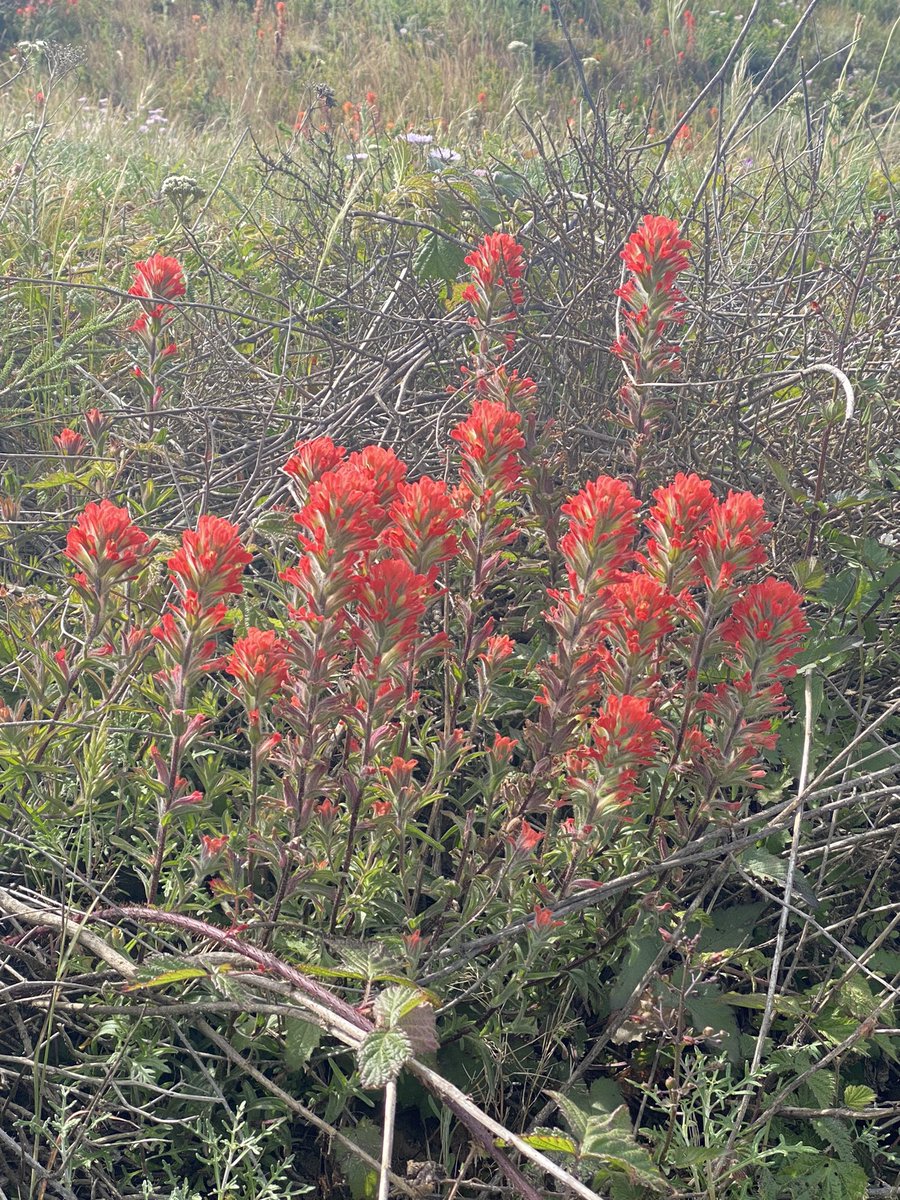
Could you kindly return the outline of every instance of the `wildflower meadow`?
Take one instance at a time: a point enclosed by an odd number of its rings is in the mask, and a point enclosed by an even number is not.
[[[754,0],[743,12],[645,0],[309,3],[304,0],[38,0],[0,12],[0,403],[0,1200],[244,1200],[510,1197],[600,1200],[863,1200],[900,1195],[900,903],[896,871],[900,820],[897,92],[899,27],[889,5]]]

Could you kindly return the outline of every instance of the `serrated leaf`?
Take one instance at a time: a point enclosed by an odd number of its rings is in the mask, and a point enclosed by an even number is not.
[[[588,1112],[572,1099],[559,1092],[549,1091],[570,1126],[578,1144],[578,1158],[595,1161],[611,1172],[623,1172],[630,1182],[656,1192],[669,1191],[669,1186],[646,1149],[635,1140],[627,1126],[623,1127],[619,1110],[598,1113],[594,1105]]]
[[[378,1174],[350,1150],[344,1143],[335,1141],[333,1145],[333,1150],[345,1179],[352,1200],[374,1200],[378,1187]],[[377,1159],[380,1153],[381,1141],[381,1132],[374,1122],[367,1118],[362,1118],[354,1127],[351,1134],[353,1143]]]
[[[290,1071],[299,1071],[303,1069],[312,1053],[320,1043],[321,1037],[321,1032],[317,1026],[303,1019],[290,1017],[285,1020],[285,1064]]]
[[[381,1088],[398,1074],[403,1065],[412,1056],[412,1048],[409,1038],[401,1028],[375,1030],[368,1035],[359,1048],[357,1056],[361,1086],[365,1088]]]
[[[821,1118],[813,1121],[813,1127],[822,1139],[830,1145],[839,1160],[844,1163],[855,1163],[855,1156],[853,1150],[853,1140],[847,1126],[837,1118]]]
[[[874,1090],[864,1085],[847,1085],[844,1089],[843,1101],[845,1106],[856,1111],[861,1111],[873,1104],[877,1098]]]
[[[419,245],[413,261],[413,268],[416,278],[420,282],[434,280],[452,283],[458,276],[463,267],[466,254],[465,250],[450,239],[435,232],[428,232]]]
[[[591,1115],[580,1107],[572,1098],[562,1093],[554,1091],[547,1092],[559,1108],[576,1139],[580,1143],[584,1138]]]
[[[830,1107],[835,1101],[835,1075],[831,1070],[816,1070],[806,1079],[805,1084],[814,1097],[817,1104],[821,1107]]]
[[[572,1138],[559,1131],[537,1131],[522,1138],[522,1140],[540,1152],[550,1152],[576,1155],[578,1151],[577,1145]]]
[[[157,956],[138,967],[133,981],[124,987],[124,991],[129,992],[149,988],[164,987],[174,983],[180,983],[199,978],[209,978],[211,973],[208,969],[189,960],[175,956]],[[222,972],[231,968],[226,964],[216,969]]]
[[[407,985],[397,985],[383,990],[375,999],[373,1007],[377,1025],[380,1029],[393,1027],[420,1005],[428,1002],[428,997],[420,989]]]
[[[748,874],[762,879],[776,882],[784,885],[787,880],[787,862],[761,847],[751,847],[736,857]],[[795,870],[793,881],[793,890],[809,907],[818,908],[819,904],[818,899],[806,883],[799,871]]]

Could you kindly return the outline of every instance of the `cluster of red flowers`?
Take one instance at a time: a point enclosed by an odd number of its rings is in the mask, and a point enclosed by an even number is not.
[[[691,243],[681,237],[676,223],[662,216],[645,216],[641,224],[629,239],[621,255],[631,277],[616,293],[623,302],[624,327],[611,348],[624,362],[629,379],[620,392],[622,419],[639,439],[645,439],[656,426],[666,407],[662,391],[657,385],[668,376],[681,370],[680,347],[668,339],[668,327],[684,322],[682,304],[684,297],[676,285],[677,276],[689,266],[685,253],[691,249]]]
[[[543,667],[541,746],[557,754],[565,754],[574,795],[584,802],[583,821],[592,823],[600,807],[625,800],[635,790],[637,769],[653,760],[650,751],[692,763],[712,789],[750,782],[758,776],[758,751],[771,744],[772,721],[783,705],[781,686],[806,630],[799,594],[788,584],[770,579],[748,587],[745,576],[767,561],[762,541],[769,529],[759,496],[734,492],[717,501],[707,480],[680,474],[670,486],[656,490],[644,524],[649,536],[640,547],[635,546],[637,501],[624,482],[601,476],[563,506],[570,527],[559,543],[568,571],[568,588],[551,593],[557,605],[546,615],[557,634],[557,648]],[[720,676],[724,648],[731,648],[727,679]],[[675,682],[689,662],[687,688]],[[579,740],[578,729],[588,728],[591,741]]]
[[[470,322],[478,332],[481,355],[487,354],[491,332],[494,327],[514,321],[518,310],[525,301],[521,283],[525,270],[522,246],[506,233],[498,232],[486,236],[476,249],[465,258],[465,263],[472,268],[472,281],[463,291],[462,298],[471,305],[473,312]],[[506,328],[501,336],[507,351],[513,348],[513,333]]]
[[[575,861],[636,796],[652,793],[662,815],[667,785],[695,802],[695,810],[729,809],[731,789],[759,781],[761,752],[774,745],[787,680],[807,629],[798,593],[786,582],[751,579],[766,562],[764,541],[770,529],[760,496],[732,492],[718,500],[708,480],[682,473],[643,504],[634,484],[602,474],[552,510],[565,526],[552,543],[565,569],[545,616],[553,642],[536,669],[538,716],[521,729],[495,726],[494,700],[511,676],[535,669],[488,612],[499,573],[517,559],[512,544],[524,528],[515,503],[527,491],[538,512],[526,426],[511,399],[532,397],[534,386],[495,361],[478,376],[470,411],[449,433],[460,461],[457,487],[427,476],[413,480],[394,451],[372,444],[352,453],[326,436],[298,443],[283,469],[297,503],[298,560],[280,573],[289,597],[287,617],[277,631],[250,626],[222,659],[215,655],[232,597],[242,594],[244,569],[251,560],[233,523],[203,515],[167,559],[175,599],[151,631],[164,668],[157,675],[169,702],[169,757],[152,747],[161,831],[150,891],[156,894],[169,812],[200,797],[181,773],[182,758],[207,719],[186,715],[192,686],[213,669],[225,669],[248,715],[254,788],[249,823],[254,833],[259,769],[272,751],[297,836],[314,811],[331,834],[346,802],[351,841],[362,810],[368,820],[396,819],[402,829],[415,815],[419,747],[412,732],[422,665],[433,655],[445,655],[440,688],[443,729],[431,737],[432,776],[444,780],[482,755],[488,788],[499,787],[515,753],[528,751],[544,773],[516,810],[506,812],[496,843],[508,849],[511,869],[525,869],[534,855],[553,853],[555,829]],[[66,555],[75,565],[74,586],[90,611],[108,619],[114,590],[138,578],[155,546],[122,509],[105,500],[88,505],[68,534]],[[624,290],[635,369],[650,373],[676,299],[675,284],[688,248],[671,221],[649,217],[622,254],[634,281]],[[476,292],[493,312],[501,290],[513,308],[521,304],[522,248],[504,235],[492,235],[471,259]],[[157,257],[140,264],[133,291],[151,322],[185,291],[178,262]],[[54,439],[61,454],[73,460],[89,449],[84,435],[65,428]],[[95,409],[84,416],[88,438],[96,448],[109,422]],[[221,835],[203,842],[204,862],[223,856],[227,843]],[[434,616],[454,571],[465,583]],[[549,911],[537,906],[534,928],[552,929]],[[341,767],[334,770],[336,740],[341,739]],[[228,849],[239,892],[237,857]],[[136,647],[141,630],[126,635]]]
[[[156,544],[133,523],[126,509],[118,507],[106,498],[97,503],[89,503],[77,518],[74,526],[68,531],[65,554],[78,568],[72,582],[81,596],[94,611],[104,612],[111,598],[111,588],[119,587],[136,578]]]
[[[105,437],[110,425],[110,418],[101,413],[97,408],[91,408],[84,413],[83,418],[88,439],[75,430],[65,427],[52,439],[58,450],[61,457],[69,463],[73,463],[85,455],[91,446],[98,452],[102,451]]]
[[[186,291],[183,269],[178,260],[170,256],[154,255],[135,264],[134,279],[128,293],[140,302],[142,312],[129,327],[129,332],[136,334],[144,348],[147,358],[146,370],[136,365],[134,372],[136,378],[146,384],[150,394],[152,410],[157,407],[163,392],[155,376],[161,363],[178,352],[178,345],[171,336],[171,326],[175,312],[173,302],[183,297]]]
[[[237,528],[226,519],[205,515],[200,517],[196,529],[183,532],[181,547],[168,559],[169,577],[181,599],[181,603],[172,603],[152,632],[170,665],[158,678],[171,689],[176,708],[183,710],[188,689],[201,673],[215,667],[216,634],[225,628],[226,605],[223,598],[241,593],[243,567],[253,559],[240,542]]]

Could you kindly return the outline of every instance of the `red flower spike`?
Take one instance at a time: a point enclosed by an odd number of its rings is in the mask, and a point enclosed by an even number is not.
[[[496,635],[488,638],[485,649],[478,657],[483,661],[489,671],[494,672],[516,651],[516,643],[506,635]]]
[[[129,290],[129,294],[139,299],[147,311],[152,315],[161,316],[162,306],[185,295],[185,285],[182,266],[176,258],[153,254],[149,259],[135,263],[134,281]]]
[[[420,619],[425,610],[425,598],[430,592],[429,580],[413,571],[407,563],[399,559],[387,559],[370,565],[366,574],[357,580],[357,610],[361,623],[369,628],[370,640],[360,630],[355,637],[372,666],[383,660],[393,659],[404,654],[419,633]]]
[[[748,492],[740,493],[730,492],[725,501],[714,504],[709,511],[709,525],[697,535],[697,562],[707,586],[714,592],[726,590],[738,576],[766,562],[766,554],[761,542],[772,526],[765,518],[763,498]]]
[[[560,549],[566,560],[572,586],[584,590],[589,586],[609,582],[632,558],[636,525],[635,514],[640,505],[628,485],[623,480],[601,475],[564,503],[560,511],[570,518],[568,531],[560,541]]]
[[[552,911],[537,904],[534,909],[534,914],[532,922],[532,926],[537,930],[542,931],[555,927],[559,927],[563,925],[562,921],[553,919]]]
[[[346,463],[349,468],[357,468],[369,475],[376,500],[379,505],[386,508],[397,498],[399,488],[406,476],[407,467],[392,450],[375,445],[370,445],[359,452],[352,454]]]
[[[136,578],[156,543],[149,540],[146,534],[133,524],[126,509],[118,507],[106,498],[98,503],[90,503],[77,518],[75,526],[68,531],[65,554],[80,570],[76,578],[77,585],[99,597],[114,583],[123,583]]]
[[[454,557],[458,550],[458,540],[453,526],[462,515],[462,510],[454,502],[445,483],[424,476],[414,483],[399,483],[397,498],[388,510],[392,523],[382,536],[383,543],[396,549],[415,571],[424,575],[436,575],[438,566]]]
[[[696,540],[716,502],[710,483],[693,474],[678,473],[670,485],[656,489],[653,494],[654,502],[644,523],[650,535],[642,562],[647,570],[665,583],[672,591],[679,592],[697,582],[699,574],[695,558]]]
[[[203,611],[222,596],[240,594],[242,590],[241,577],[244,566],[252,561],[252,555],[246,551],[239,540],[237,527],[221,517],[205,515],[200,517],[196,531],[185,531],[182,536],[182,547],[168,559],[170,578],[178,591],[186,599],[193,593],[197,609]]]
[[[672,614],[675,600],[658,581],[641,573],[633,573],[611,589],[618,611],[609,623],[607,633],[609,641],[630,657],[650,658],[662,640],[673,628]]]
[[[540,843],[544,836],[542,831],[532,826],[527,821],[522,820],[515,835],[507,837],[507,841],[514,849],[518,853],[524,856],[530,855]]]
[[[384,508],[379,504],[370,472],[349,461],[328,472],[310,485],[307,503],[294,519],[306,531],[299,536],[304,549],[333,563],[343,561],[349,568],[357,556],[377,547],[377,532],[384,527],[387,519]]]
[[[523,297],[519,281],[524,274],[523,249],[510,235],[502,232],[488,234],[477,249],[464,258],[465,264],[473,268],[473,279],[484,289],[505,288],[513,306],[522,305]]]
[[[79,433],[69,428],[63,428],[59,434],[53,436],[53,441],[63,456],[69,458],[78,458],[88,450],[88,444],[85,438]]]
[[[722,640],[737,651],[740,666],[756,681],[788,678],[796,672],[790,663],[800,649],[809,627],[802,612],[802,597],[788,582],[771,579],[750,586],[735,604],[722,630]]]
[[[474,494],[482,496],[489,488],[502,493],[513,491],[519,484],[521,469],[518,453],[526,444],[520,430],[522,416],[509,410],[504,404],[490,400],[475,400],[469,417],[454,428],[449,435],[460,445],[462,484]]]
[[[685,270],[690,264],[684,253],[691,249],[691,243],[681,237],[677,223],[666,217],[646,215],[638,228],[631,236],[621,254],[627,268],[638,277],[644,277],[665,288],[669,287],[677,274]]]
[[[410,783],[412,775],[418,764],[416,759],[404,759],[399,756],[394,756],[390,764],[381,766],[378,770],[386,779],[394,791],[398,792]]]
[[[227,660],[226,671],[243,685],[246,706],[249,710],[258,709],[283,687],[288,677],[288,666],[286,660],[287,645],[272,630],[264,631],[251,626],[244,637],[235,639],[231,655]]]
[[[306,490],[314,482],[320,479],[324,474],[340,465],[346,456],[345,447],[336,445],[330,437],[322,436],[311,440],[296,443],[294,453],[285,463],[282,469],[287,475],[298,482]]]
[[[518,745],[518,740],[496,733],[490,748],[489,752],[493,760],[500,766],[506,765],[511,761],[512,756]]]
[[[87,432],[92,441],[97,442],[105,434],[111,423],[111,418],[104,415],[98,408],[91,408],[84,413],[84,421]]]

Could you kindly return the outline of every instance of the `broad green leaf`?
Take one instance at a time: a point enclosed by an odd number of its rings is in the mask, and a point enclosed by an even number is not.
[[[285,1063],[290,1071],[299,1071],[303,1069],[312,1053],[320,1043],[321,1033],[317,1026],[303,1019],[290,1017],[285,1020]]]
[[[787,879],[787,862],[759,846],[749,848],[739,855],[737,859],[749,874],[762,879],[785,884]],[[818,899],[806,883],[799,871],[795,870],[793,880],[793,890],[808,906],[816,908],[820,905]]]
[[[387,988],[376,997],[373,1007],[378,1028],[391,1028],[398,1024],[406,1015],[422,1004],[429,1002],[429,997],[420,989],[407,985],[398,985]]]
[[[132,982],[125,986],[124,990],[129,992],[147,988],[162,987],[195,979],[208,978],[214,973],[219,974],[230,969],[228,963],[216,968],[214,972],[190,959],[173,955],[160,955],[152,958],[138,968]]]
[[[817,1104],[821,1107],[829,1107],[835,1102],[835,1076],[833,1071],[821,1069],[814,1072],[806,1079],[805,1084],[814,1097]]]
[[[572,1138],[559,1131],[539,1131],[523,1137],[522,1140],[537,1150],[543,1152],[551,1152],[576,1155],[578,1151],[577,1145]]]
[[[425,235],[416,252],[413,264],[413,270],[418,281],[436,280],[451,283],[457,278],[464,265],[465,250],[453,241],[435,232],[430,232]]]
[[[358,1064],[361,1085],[365,1088],[381,1088],[398,1074],[403,1065],[412,1056],[412,1047],[408,1036],[400,1028],[375,1030],[368,1035],[358,1050]]]
[[[645,937],[631,942],[627,955],[618,970],[615,981],[610,991],[609,1002],[612,1009],[619,1009],[627,1002],[635,988],[653,961],[659,949],[659,940],[647,932]]]
[[[344,1176],[352,1200],[374,1200],[378,1189],[378,1173],[365,1163],[346,1146],[337,1140],[333,1144],[333,1152]],[[380,1157],[381,1131],[372,1120],[363,1117],[352,1129],[346,1131],[354,1143],[376,1160]]]
[[[856,1111],[861,1111],[873,1104],[876,1099],[876,1092],[866,1085],[847,1085],[844,1089],[843,1101],[845,1106]]]
[[[589,1112],[570,1097],[558,1092],[550,1091],[550,1095],[559,1107],[571,1129],[578,1144],[578,1157],[584,1160],[591,1160],[608,1171],[623,1173],[631,1182],[657,1192],[668,1191],[669,1186],[646,1149],[634,1139],[627,1125],[623,1127],[620,1110],[598,1113],[594,1105]]]

